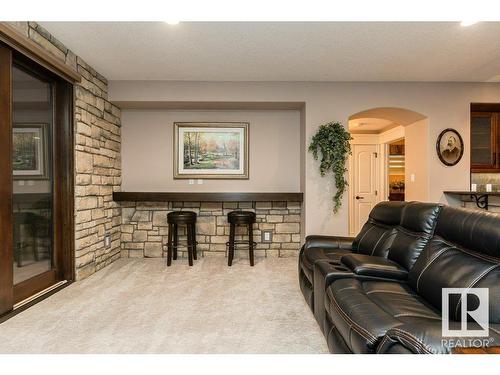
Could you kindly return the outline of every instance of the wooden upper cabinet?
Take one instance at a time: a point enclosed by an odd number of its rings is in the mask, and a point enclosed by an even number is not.
[[[471,112],[471,172],[500,172],[500,130],[499,128],[498,113],[492,112]]]

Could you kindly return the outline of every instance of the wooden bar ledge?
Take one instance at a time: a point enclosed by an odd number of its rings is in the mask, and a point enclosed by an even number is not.
[[[148,202],[226,202],[241,202],[274,201],[280,201],[303,202],[303,193],[299,192],[246,192],[242,193],[238,192],[113,192],[113,201]]]

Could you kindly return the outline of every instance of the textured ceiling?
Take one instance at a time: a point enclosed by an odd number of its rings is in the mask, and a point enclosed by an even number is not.
[[[156,22],[43,22],[39,23],[109,79],[114,80],[293,81],[461,81],[482,82],[500,79],[500,23],[479,23],[469,27],[461,27],[457,22],[441,23],[391,23],[387,22],[315,23],[254,23],[181,23],[175,26]]]

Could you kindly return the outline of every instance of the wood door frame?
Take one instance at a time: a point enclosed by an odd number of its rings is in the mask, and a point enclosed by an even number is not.
[[[12,49],[22,54],[31,60],[60,77],[71,83],[80,82],[81,80],[81,75],[77,71],[60,60],[26,36],[22,34],[7,22],[0,22],[0,42],[4,43]]]
[[[13,237],[12,214],[12,197],[13,191],[12,178],[12,157],[4,158],[0,157],[0,197],[7,197],[7,199],[0,199],[0,266],[3,264],[8,266],[1,270],[0,275],[0,315],[7,312],[12,309],[14,303],[12,286],[13,282]],[[12,51],[8,48],[0,44],[0,149],[8,151],[9,156],[11,155],[12,141]]]
[[[0,100],[0,146],[4,149],[9,150],[8,155],[12,155],[12,66],[16,65],[27,69],[34,74],[50,80],[53,87],[53,130],[52,134],[53,150],[52,166],[53,176],[52,205],[53,213],[53,269],[13,286],[13,267],[4,267],[11,272],[0,272],[0,316],[5,313],[10,314],[15,304],[63,280],[73,281],[75,272],[74,267],[74,133],[73,125],[74,119],[73,105],[74,101],[73,85],[25,56],[4,46],[0,42],[0,56],[10,56],[8,64],[4,63],[0,64],[0,91],[4,94]],[[10,157],[0,159],[2,183],[0,187],[0,195],[5,196],[10,196],[10,199],[0,199],[0,264],[12,265],[13,259],[12,228],[12,202],[13,198],[12,175],[12,161]],[[2,237],[2,233],[9,234]]]
[[[56,145],[54,170],[57,181],[54,191],[54,202],[59,203],[61,207],[60,211],[61,213],[55,225],[56,230],[54,238],[58,243],[60,257],[57,260],[57,266],[59,270],[58,280],[74,281],[75,275],[75,247],[74,198],[74,152],[75,148],[74,133],[74,88],[72,84],[61,79],[57,79],[55,86],[55,128],[59,130],[55,134],[54,144]],[[57,236],[58,233],[62,235]]]

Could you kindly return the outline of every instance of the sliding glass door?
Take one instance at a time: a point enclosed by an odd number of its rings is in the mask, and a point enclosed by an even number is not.
[[[0,228],[0,314],[10,311],[20,302],[70,277],[71,271],[68,249],[64,248],[72,229],[64,221],[72,207],[68,202],[72,179],[66,175],[72,171],[68,156],[72,151],[72,138],[68,138],[71,122],[71,87],[43,68],[5,47],[0,45],[0,90],[2,96],[0,114],[0,160],[0,201]]]
[[[36,71],[14,64],[12,70],[12,166],[13,200],[12,214],[13,224],[13,278],[15,299],[29,296],[39,286],[50,286],[56,279],[54,263],[53,228],[53,189],[54,179],[52,166],[54,157],[53,136],[54,105],[53,100],[54,82],[48,78],[40,76]]]

